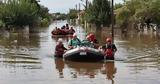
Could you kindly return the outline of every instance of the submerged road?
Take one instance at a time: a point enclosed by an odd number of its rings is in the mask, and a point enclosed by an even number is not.
[[[115,56],[116,60],[115,62],[101,63],[87,63],[75,62],[65,61],[62,59],[58,59],[54,58],[54,49],[58,38],[52,38],[50,33],[56,26],[59,27],[66,24],[66,21],[54,21],[49,27],[45,28],[34,28],[31,32],[26,32],[26,30],[17,30],[13,33],[6,31],[0,33],[0,84],[83,84],[140,84],[160,84],[160,52],[160,35],[155,32],[146,31],[142,32],[131,32],[122,34],[119,29],[115,29],[115,43],[118,47],[118,51]],[[96,31],[92,28],[89,28],[86,30],[80,26],[73,26],[75,29],[78,36],[81,40],[85,38],[86,32],[95,32],[97,38],[102,45],[104,42],[106,37],[110,35],[110,30],[102,31]],[[63,40],[66,47],[68,42],[69,38],[63,36]],[[131,61],[125,61],[129,59]]]

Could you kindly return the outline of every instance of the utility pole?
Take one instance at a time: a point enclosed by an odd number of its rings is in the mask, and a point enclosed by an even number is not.
[[[79,14],[81,9],[80,8],[81,8],[81,4],[79,3]]]
[[[81,8],[81,4],[79,2],[79,8],[78,19],[79,24],[80,22],[80,16]]]
[[[112,7],[111,5],[111,13],[112,11],[111,20],[112,32],[112,43],[114,43],[114,0],[112,0],[111,3]]]
[[[78,6],[78,4],[75,5],[76,16],[76,24],[78,24],[78,18],[77,17],[79,17]]]
[[[77,10],[77,4],[75,6],[76,8],[76,12]]]
[[[86,0],[86,8],[85,11],[88,7],[88,0]]]

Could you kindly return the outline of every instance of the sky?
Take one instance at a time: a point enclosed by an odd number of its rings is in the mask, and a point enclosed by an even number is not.
[[[40,0],[40,2],[38,2],[46,7],[48,7],[50,13],[60,12],[63,13],[68,13],[70,8],[75,8],[75,5],[81,3],[81,4],[84,3],[80,0]],[[115,3],[122,3],[122,0],[114,0]],[[81,5],[81,10],[83,8]],[[82,0],[84,1],[86,0]]]

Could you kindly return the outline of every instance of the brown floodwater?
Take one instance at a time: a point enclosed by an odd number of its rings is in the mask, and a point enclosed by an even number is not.
[[[67,43],[70,38],[66,37],[56,37],[52,38],[50,33],[56,26],[59,27],[66,24],[66,21],[54,21],[49,27],[43,28],[32,28],[31,30],[25,29],[18,29],[11,32],[4,30],[0,30],[0,84],[159,84],[160,82],[160,33],[145,30],[144,32],[137,32],[133,30],[130,30],[126,33],[121,33],[120,29],[115,29],[115,43],[118,49],[118,50],[115,56],[115,62],[103,62],[93,63],[73,62],[54,57],[54,49],[58,38],[63,38],[64,43],[67,48]],[[111,36],[110,29],[105,29],[101,31],[97,31],[93,28],[86,29],[79,26],[74,26],[76,32],[81,40],[85,38],[86,32],[94,32],[99,40],[100,44],[104,44],[105,38]]]

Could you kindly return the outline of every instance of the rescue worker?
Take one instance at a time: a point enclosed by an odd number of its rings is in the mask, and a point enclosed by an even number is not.
[[[90,41],[90,40],[89,36],[86,36],[86,39],[81,42],[81,46],[91,47],[94,48],[93,42],[92,44]]]
[[[98,49],[99,45],[97,40],[94,34],[93,33],[89,33],[91,34],[87,35],[86,39],[87,37],[88,39],[94,46],[93,48]]]
[[[72,26],[69,30],[69,34],[74,34],[75,32],[75,31]]]
[[[70,42],[68,43],[69,45],[68,44],[69,49],[72,49],[78,46],[80,46],[81,42],[79,38],[76,37],[78,36],[74,33],[72,36],[72,39],[68,41]]]
[[[112,39],[111,38],[107,38],[106,41],[106,45],[102,46],[102,49],[106,59],[110,60],[114,60],[114,56],[116,51],[117,51],[117,49],[115,45],[115,44],[112,43]]]
[[[65,51],[66,50],[68,50],[64,47],[63,42],[63,41],[60,37],[58,40],[58,44],[56,45],[55,52],[55,56],[58,57],[63,57],[63,55]]]
[[[69,26],[70,25],[66,24],[65,29],[69,30]]]

